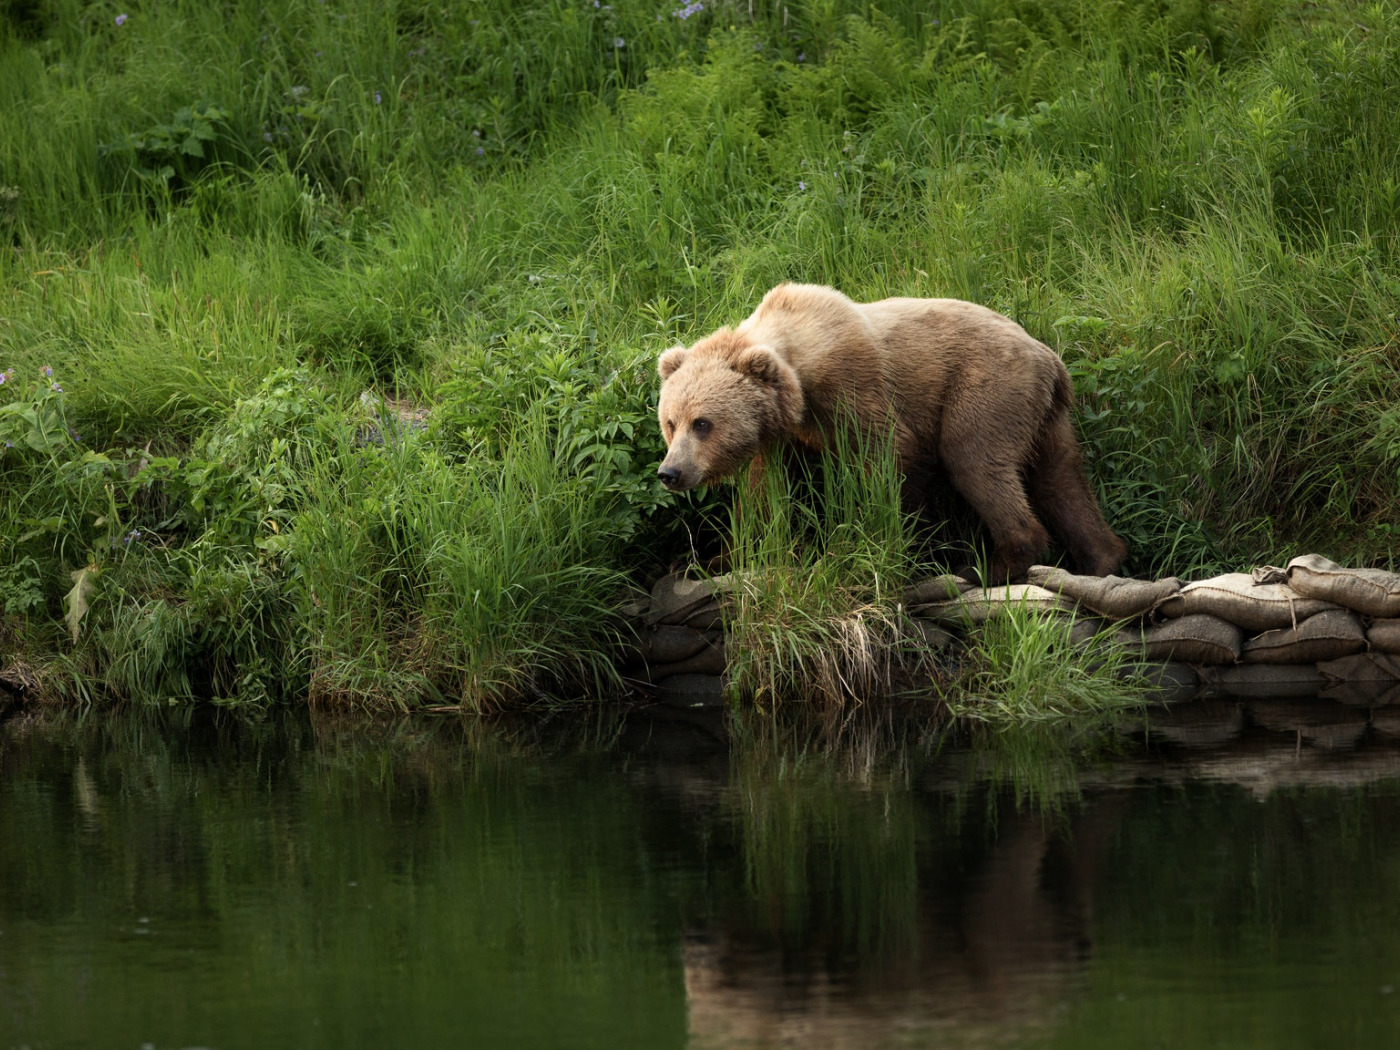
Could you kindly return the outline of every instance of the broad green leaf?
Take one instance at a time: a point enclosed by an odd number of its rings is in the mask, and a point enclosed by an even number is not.
[[[69,628],[74,644],[78,641],[81,620],[89,609],[91,599],[96,587],[96,578],[101,571],[99,567],[91,563],[84,568],[71,573],[75,585],[64,597],[65,614],[64,619]]]

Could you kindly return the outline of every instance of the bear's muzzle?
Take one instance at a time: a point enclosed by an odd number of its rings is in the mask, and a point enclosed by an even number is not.
[[[694,484],[687,484],[681,470],[663,464],[658,471],[657,477],[664,487],[672,491],[684,491],[691,488]]]

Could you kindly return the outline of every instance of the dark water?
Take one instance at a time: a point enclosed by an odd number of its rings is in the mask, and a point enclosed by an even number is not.
[[[275,719],[263,724],[198,714],[9,719],[0,735],[0,1047],[290,1047],[1379,1047],[1400,1046],[1400,757],[1384,719],[1361,710],[1215,703],[1175,709],[1149,732],[1080,740],[1004,735],[969,749],[931,732],[915,717],[867,714],[844,723],[704,717],[662,711],[498,722]]]

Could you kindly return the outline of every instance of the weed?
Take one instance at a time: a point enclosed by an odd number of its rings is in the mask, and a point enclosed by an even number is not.
[[[901,510],[898,464],[888,438],[841,427],[831,435],[831,448],[816,462],[796,456],[790,470],[774,463],[759,473],[757,484],[739,485],[732,525],[732,605],[727,638],[732,686],[736,693],[769,703],[798,699],[831,702],[875,697],[930,677],[935,664],[921,628],[903,612],[903,594],[914,570],[914,529]]]
[[[1039,722],[1060,723],[1086,720],[1143,705],[1143,685],[1125,648],[1113,643],[1113,628],[1106,628],[1100,635],[1078,643],[1072,637],[1073,621],[1061,614],[1044,614],[1010,603],[978,628],[963,659],[956,688],[945,697],[952,716],[1006,726],[1024,726]]]

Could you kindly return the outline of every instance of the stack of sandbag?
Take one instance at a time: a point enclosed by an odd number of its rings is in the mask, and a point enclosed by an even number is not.
[[[1072,644],[1117,645],[1170,671],[1174,687],[1190,681],[1217,695],[1263,699],[1322,696],[1365,707],[1400,704],[1400,574],[1374,569],[1348,569],[1314,553],[1293,559],[1283,568],[1266,567],[1184,584],[1174,577],[1151,581],[1113,577],[1076,576],[1062,569],[1035,565],[1024,584],[985,588],[953,575],[936,576],[905,589],[904,608],[941,644],[952,632],[965,634],[1012,609],[1070,619]],[[711,691],[726,668],[722,609],[735,583],[729,575],[697,580],[674,574],[658,581],[650,593],[627,609],[634,633],[625,661],[627,676],[648,683],[693,684]]]
[[[1073,575],[1060,568],[1032,567],[1026,585],[979,589],[951,577],[940,577],[910,590],[909,612],[948,627],[973,627],[1013,607],[1048,614],[1090,618],[1080,635],[1131,647],[1149,661],[1175,661],[1193,666],[1206,688],[1236,696],[1297,696],[1336,693],[1338,698],[1358,703],[1400,703],[1400,574],[1373,569],[1348,569],[1317,555],[1304,555],[1281,569],[1269,567],[1183,584],[1175,577],[1152,581]],[[1102,628],[1115,624],[1119,630],[1105,634]]]
[[[632,619],[633,637],[623,658],[624,675],[650,685],[681,676],[719,677],[727,667],[722,627],[721,602],[733,585],[729,576],[719,576],[708,579],[692,579],[672,574],[657,581],[649,596],[632,603],[622,611]]]

